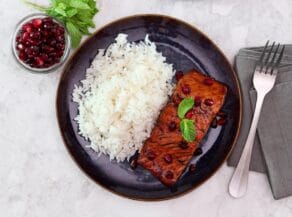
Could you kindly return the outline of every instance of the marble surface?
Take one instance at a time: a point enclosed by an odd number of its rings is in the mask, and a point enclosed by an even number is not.
[[[39,75],[26,72],[15,62],[11,54],[11,48],[9,40],[16,24],[22,17],[35,11],[25,6],[19,0],[1,1],[0,21],[0,139],[0,215],[4,217],[91,217],[95,216],[106,217],[138,216],[169,217],[174,216],[195,217],[288,217],[292,216],[292,197],[277,201],[273,199],[266,175],[251,172],[248,193],[244,198],[238,200],[230,197],[227,192],[227,186],[233,170],[225,165],[210,179],[203,185],[194,191],[180,198],[161,202],[142,202],[129,200],[115,195],[99,187],[83,174],[71,159],[64,146],[58,130],[55,112],[55,96],[61,70],[48,74]],[[231,61],[239,48],[246,46],[253,46],[262,45],[268,39],[275,40],[285,43],[291,43],[292,25],[292,0],[286,0],[186,0],[149,0],[145,1],[125,0],[101,0],[98,2],[101,12],[96,16],[95,21],[98,27],[118,18],[129,15],[143,13],[157,13],[170,15],[184,20],[198,27],[217,43]],[[45,4],[46,0],[36,1]]]

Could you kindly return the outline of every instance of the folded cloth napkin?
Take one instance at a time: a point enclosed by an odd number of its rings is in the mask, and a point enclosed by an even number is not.
[[[274,88],[268,94],[265,99],[259,123],[251,160],[250,170],[267,173],[271,185],[274,198],[277,199],[292,195],[292,107],[292,45],[287,45],[285,49],[285,54],[280,64],[279,71]],[[263,47],[256,48],[247,48],[241,49],[235,59],[235,69],[238,75],[243,95],[243,116],[241,130],[237,143],[228,161],[228,165],[232,166],[236,166],[239,159],[248,134],[252,119],[256,98],[256,92],[253,88],[252,79],[254,71],[255,65],[261,54]]]

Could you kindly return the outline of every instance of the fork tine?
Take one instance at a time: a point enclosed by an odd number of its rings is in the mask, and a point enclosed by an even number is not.
[[[283,56],[283,55],[285,48],[285,44],[284,46],[283,44],[282,49],[278,58],[274,66],[274,68],[279,66],[280,63]]]
[[[270,49],[267,57],[265,61],[264,62],[264,70],[265,68],[264,73],[267,73],[269,70],[268,65],[272,62],[268,61],[270,60],[271,53],[272,54],[275,43],[274,41]]]
[[[267,66],[267,70],[269,74],[270,72],[272,75],[273,69],[272,65],[276,63],[274,63],[276,56],[277,56],[280,45],[280,44],[279,42],[276,48],[276,49],[273,54],[272,59]]]
[[[260,64],[261,62],[261,66],[262,68],[263,59],[267,48],[269,43],[269,39],[266,43],[261,55],[259,61]]]
[[[277,67],[279,66],[282,59],[285,48],[285,45],[283,45],[277,60],[273,66],[272,65],[272,69],[271,74],[276,74],[274,72]]]

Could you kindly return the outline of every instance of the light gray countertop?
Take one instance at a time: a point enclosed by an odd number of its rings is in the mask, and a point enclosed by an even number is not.
[[[292,217],[292,197],[274,201],[266,175],[251,172],[248,192],[246,197],[238,200],[231,198],[227,192],[227,188],[233,169],[224,165],[215,175],[199,188],[184,196],[172,200],[160,202],[142,202],[125,199],[111,193],[98,186],[81,172],[72,160],[64,146],[58,129],[55,112],[55,96],[61,70],[48,74],[40,75],[28,73],[15,62],[11,54],[10,36],[13,32],[15,25],[21,18],[35,11],[29,8],[17,0],[1,1],[0,21],[0,143],[0,215],[4,217],[120,217],[142,217],[146,216],[161,217],[183,216],[188,217],[194,216],[199,217]],[[263,45],[267,39],[274,40],[284,43],[292,43],[292,0],[286,0],[180,0],[139,0],[99,0],[100,13],[94,18],[98,28],[107,23],[121,17],[141,13],[156,13],[170,15],[185,20],[203,31],[218,45],[232,62],[235,54],[241,47]],[[36,1],[45,4],[46,0]]]

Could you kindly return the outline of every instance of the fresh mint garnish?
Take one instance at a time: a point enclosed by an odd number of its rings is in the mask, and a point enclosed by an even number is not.
[[[183,119],[184,118],[186,113],[194,106],[194,99],[190,98],[187,98],[183,99],[180,103],[178,107],[178,114],[179,118]]]
[[[196,133],[194,124],[193,120],[186,119],[182,119],[184,120],[181,120],[180,125],[180,129],[182,133],[183,138],[188,142],[190,142],[194,141],[196,137]]]

